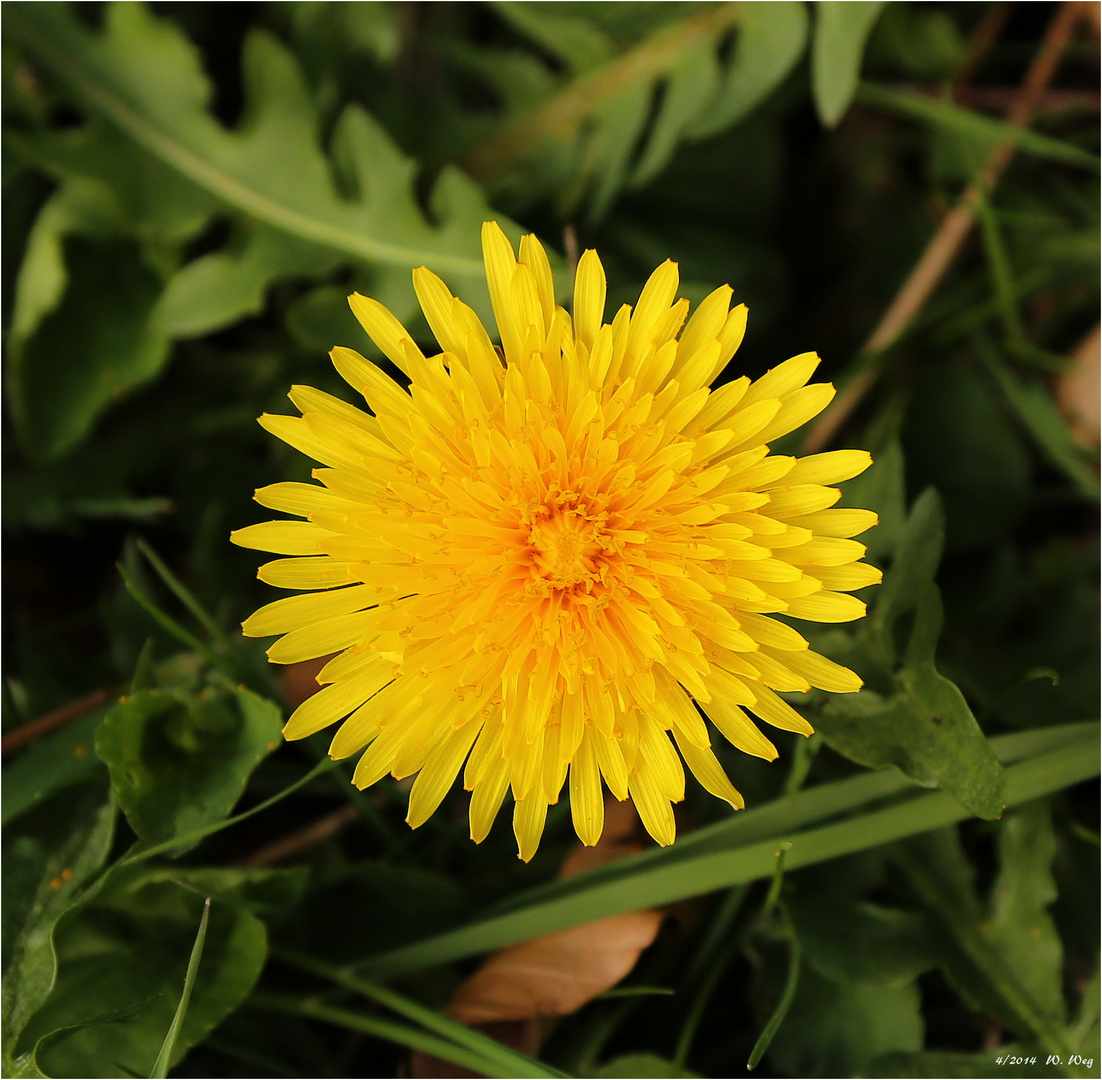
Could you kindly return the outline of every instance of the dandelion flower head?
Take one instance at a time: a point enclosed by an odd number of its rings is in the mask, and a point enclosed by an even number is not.
[[[717,733],[743,752],[772,761],[778,753],[756,722],[807,735],[813,729],[777,692],[859,690],[858,676],[814,652],[787,620],[842,622],[862,617],[866,606],[849,592],[880,581],[854,537],[877,522],[869,510],[835,508],[838,483],[863,471],[872,461],[865,451],[842,450],[798,458],[770,453],[769,443],[815,417],[834,396],[831,385],[807,383],[819,361],[813,352],[795,356],[755,381],[743,377],[708,390],[741,343],[748,314],[726,285],[713,291],[692,313],[678,294],[678,267],[669,260],[652,273],[633,308],[626,304],[605,324],[605,275],[595,251],[586,251],[577,265],[572,315],[556,304],[551,267],[536,237],[524,236],[517,255],[496,222],[485,224],[482,237],[486,274],[500,341],[498,349],[474,312],[425,267],[413,272],[416,295],[442,352],[426,356],[386,307],[356,293],[349,304],[373,343],[409,378],[409,391],[350,348],[330,353],[337,371],[367,401],[371,414],[311,387],[295,386],[289,395],[302,416],[264,415],[264,428],[321,464],[312,483],[277,483],[256,491],[261,506],[301,518],[256,524],[233,533],[235,543],[285,556],[260,567],[259,579],[297,594],[268,603],[244,623],[249,636],[281,635],[268,657],[281,665],[336,654],[317,675],[322,688],[295,710],[283,733],[301,739],[341,721],[329,751],[334,759],[359,754],[354,784],[413,776],[407,821],[416,828],[433,813],[462,770],[473,840],[484,839],[508,793],[520,858],[536,852],[549,808],[567,787],[574,826],[583,843],[594,845],[602,833],[604,787],[618,800],[631,799],[649,833],[662,845],[675,840],[673,804],[685,796],[684,764],[705,789],[739,809],[744,803],[712,750]]]

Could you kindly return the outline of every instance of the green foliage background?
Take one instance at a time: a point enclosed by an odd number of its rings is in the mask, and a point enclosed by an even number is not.
[[[6,461],[5,735],[76,701],[70,721],[11,754],[4,763],[4,1076],[395,1076],[413,1047],[490,1076],[734,1076],[753,1055],[763,1076],[1097,1076],[1099,1044],[1097,726],[1097,468],[1053,404],[1052,385],[1098,312],[1097,38],[1081,25],[1029,130],[1008,127],[1004,110],[1059,5],[772,3],[9,3],[4,6]],[[633,300],[652,267],[674,257],[690,300],[727,281],[752,312],[737,371],[753,375],[811,348],[840,387],[869,387],[834,443],[870,447],[878,463],[844,497],[881,513],[869,556],[887,571],[865,622],[817,632],[813,645],[863,674],[865,691],[801,703],[820,732],[770,766],[732,754],[728,768],[751,808],[735,816],[697,790],[687,797],[679,843],[556,883],[572,830],[561,805],[532,864],[518,864],[504,819],[481,848],[467,841],[460,792],[416,834],[404,827],[404,793],[390,780],[361,795],[324,756],[325,737],[280,746],[285,703],[260,646],[239,638],[236,624],[267,597],[227,532],[264,516],[248,500],[255,486],[307,475],[308,464],[255,426],[296,381],[340,391],[325,350],[365,344],[343,300],[353,288],[379,298],[421,335],[409,271],[424,262],[486,315],[477,233],[485,218],[540,235],[567,266],[570,239],[599,250],[610,275],[610,305]],[[560,1022],[535,1061],[448,1020],[439,1011],[482,953],[599,916],[688,900],[618,991]],[[1000,139],[1016,147],[1013,164],[978,206],[979,228],[903,335],[876,356],[859,350],[938,226]],[[344,827],[275,866],[255,857],[268,844],[343,809]]]

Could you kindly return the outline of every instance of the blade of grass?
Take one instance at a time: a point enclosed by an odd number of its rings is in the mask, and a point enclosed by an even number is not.
[[[200,655],[210,663],[232,678],[237,678],[231,665],[206,644],[161,609],[151,600],[122,563],[117,563],[117,568],[127,590],[142,609],[146,611],[161,628],[190,650]]]
[[[858,99],[870,105],[892,111],[941,129],[992,143],[1006,142],[1021,150],[1042,158],[1076,166],[1094,172],[1100,171],[1099,157],[1074,145],[1004,121],[997,120],[950,103],[865,82],[858,90]]]
[[[513,1070],[499,1075],[526,1077],[562,1077],[566,1075],[500,1043],[460,1023],[423,1006],[390,989],[309,956],[290,950],[279,948],[272,951],[274,958],[320,977],[328,979],[346,989],[362,995],[437,1034],[494,1063],[497,1067]]]
[[[314,999],[271,993],[255,993],[246,1003],[254,1008],[286,1013],[321,1021],[374,1037],[379,1038],[446,1060],[470,1070],[476,1074],[502,1078],[517,1077],[543,1077],[563,1074],[513,1072],[448,1040],[424,1032],[416,1028],[390,1020],[325,1004]]]
[[[772,876],[779,842],[792,841],[785,867],[791,870],[868,849],[968,818],[968,813],[954,798],[942,792],[923,792],[843,820],[798,831],[782,826],[771,838],[673,859],[659,851],[656,857],[622,859],[624,868],[616,878],[584,874],[575,876],[573,890],[548,899],[543,889],[517,899],[511,910],[383,954],[355,966],[357,971],[375,976],[424,969],[610,915],[664,905],[693,896]],[[1083,736],[1010,766],[1008,805],[1018,804],[1098,775],[1097,726],[1080,724]]]
[[[164,583],[211,636],[217,640],[225,640],[227,636],[224,629],[206,610],[194,595],[169,568],[147,541],[140,537],[136,542],[136,547],[147,560]]]
[[[724,851],[772,837],[775,846],[777,835],[814,824],[821,825],[840,815],[850,814],[866,804],[915,793],[915,785],[895,769],[864,773],[830,784],[820,785],[742,812],[681,838],[672,847],[652,850],[567,879],[544,884],[492,907],[487,914],[493,917],[526,905],[550,901],[604,881],[617,881],[626,874],[640,874],[650,865],[664,866],[708,852]],[[990,742],[1004,765],[1098,731],[1095,724],[1070,724],[995,737]]]
[[[780,1000],[753,1048],[747,1062],[747,1069],[752,1070],[757,1067],[784,1020],[790,1007],[798,985],[801,960],[801,951],[798,939],[786,914],[789,950],[789,962],[785,986]]]
[[[151,1080],[164,1080],[167,1076],[177,1041],[188,1010],[190,999],[199,968],[205,943],[211,905],[211,900],[208,896],[204,902],[203,909],[197,934],[187,967],[183,989],[180,1000],[150,1075]]]

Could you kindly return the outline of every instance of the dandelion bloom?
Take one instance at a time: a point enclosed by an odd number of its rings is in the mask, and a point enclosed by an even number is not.
[[[637,302],[604,324],[605,276],[596,252],[586,251],[577,267],[572,316],[557,306],[548,256],[533,235],[522,238],[518,258],[495,222],[482,235],[487,281],[502,344],[498,350],[474,313],[425,267],[413,272],[415,290],[442,353],[426,357],[390,311],[372,299],[353,294],[350,307],[376,346],[410,379],[409,392],[352,349],[336,347],[330,355],[340,375],[365,398],[374,416],[314,388],[295,386],[289,396],[303,416],[264,415],[263,427],[324,466],[312,474],[317,483],[278,483],[256,491],[259,504],[303,519],[260,523],[233,533],[236,544],[286,555],[259,568],[261,581],[302,593],[267,604],[244,623],[249,636],[282,635],[267,655],[283,664],[334,654],[317,677],[323,688],[294,711],[283,734],[297,740],[343,720],[329,748],[334,759],[359,754],[355,785],[414,775],[407,820],[415,828],[431,816],[462,768],[473,840],[483,840],[510,789],[520,858],[532,858],[548,813],[567,781],[574,826],[583,843],[594,844],[603,830],[603,784],[619,801],[631,797],[648,832],[662,845],[675,840],[673,804],[685,795],[683,761],[705,789],[739,809],[744,803],[712,752],[710,724],[741,751],[770,760],[778,754],[749,714],[779,729],[810,735],[812,728],[777,692],[860,689],[857,675],[815,653],[785,619],[840,623],[862,617],[866,606],[848,593],[881,579],[853,538],[877,522],[872,511],[831,508],[841,493],[831,485],[862,472],[872,461],[865,451],[845,450],[799,458],[771,454],[768,444],[816,416],[834,396],[831,385],[807,383],[819,360],[812,352],[792,358],[752,383],[746,376],[708,390],[741,343],[748,314],[726,285],[710,293],[686,323],[690,302],[677,299],[678,267],[668,260],[652,274]]]

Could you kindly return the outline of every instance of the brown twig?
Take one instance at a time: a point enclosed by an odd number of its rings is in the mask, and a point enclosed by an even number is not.
[[[114,694],[108,689],[99,689],[66,705],[55,709],[3,736],[0,742],[0,753],[7,754],[29,742],[83,716],[114,699]]]
[[[871,358],[884,351],[899,338],[923,307],[956,257],[972,228],[981,197],[995,186],[1015,152],[1011,142],[1001,142],[993,148],[976,181],[968,185],[956,207],[944,217],[936,233],[859,353],[861,357]],[[1025,127],[1054,74],[1061,55],[1081,14],[1080,4],[1065,0],[1050,23],[1006,118],[1009,125]],[[809,429],[804,446],[805,452],[817,452],[827,445],[882,373],[882,366],[872,363],[863,368]]]
[[[288,835],[263,846],[251,855],[239,861],[237,865],[250,868],[266,867],[285,860],[324,841],[337,833],[347,825],[359,818],[359,812],[349,804]]]

